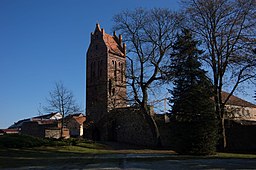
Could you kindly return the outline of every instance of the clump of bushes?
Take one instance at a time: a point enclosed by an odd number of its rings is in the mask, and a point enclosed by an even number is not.
[[[7,135],[0,136],[0,147],[7,148],[22,148],[31,147],[50,146],[73,146],[77,145],[82,142],[86,142],[85,141],[84,139],[80,139],[74,138],[65,139],[41,138],[31,136],[27,135],[19,134],[5,134]]]
[[[12,148],[18,148],[31,147],[35,147],[44,145],[48,142],[47,141],[41,138],[34,137],[32,136],[17,134],[10,134],[6,135],[0,136],[0,145],[1,147]]]
[[[171,125],[172,135],[172,144],[173,148],[176,152],[180,154],[205,155],[210,155],[215,153],[216,147],[217,136],[216,125],[214,121],[207,121],[203,121],[185,122],[181,122],[173,121]]]

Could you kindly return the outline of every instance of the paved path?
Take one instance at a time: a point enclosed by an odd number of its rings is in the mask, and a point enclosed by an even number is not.
[[[89,169],[93,170],[98,169],[106,170],[104,169],[123,170],[150,170],[183,169],[209,169],[207,170],[220,169],[222,170],[227,169],[256,169],[256,159],[226,159],[204,158],[200,158],[194,159],[190,157],[181,157],[176,155],[166,154],[113,154],[109,155],[95,155],[83,157],[71,157],[70,159],[66,158],[65,159],[56,157],[56,160],[64,160],[56,164],[52,165],[28,166],[20,167],[15,169],[19,170],[32,169],[48,169],[52,170],[75,169]]]

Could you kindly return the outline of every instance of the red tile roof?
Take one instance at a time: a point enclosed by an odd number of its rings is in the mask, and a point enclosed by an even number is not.
[[[120,43],[116,41],[116,38],[108,34],[104,33],[103,38],[104,41],[108,48],[109,48],[110,52],[112,52],[123,56],[124,55],[121,48],[119,44]]]
[[[85,116],[82,114],[72,114],[68,115],[65,119],[68,119],[66,120],[70,119],[74,119],[77,123],[81,125],[82,124],[86,121],[86,116]]]
[[[96,27],[94,33],[99,32],[102,34],[103,34],[103,40],[105,43],[109,51],[115,54],[117,54],[121,56],[124,56],[125,47],[122,47],[121,40],[122,42],[121,38],[122,39],[120,35],[119,38],[114,34],[113,36],[109,34],[105,33],[104,29],[103,28],[101,29],[99,24],[96,24]]]
[[[86,119],[86,117],[84,116],[80,117],[74,117],[74,118],[80,125],[84,123]]]
[[[242,99],[233,95],[231,96],[230,97],[226,104],[229,105],[241,106],[246,107],[251,107],[256,108],[256,105]],[[229,93],[226,92],[222,92],[222,97],[223,101],[226,100],[229,94]]]

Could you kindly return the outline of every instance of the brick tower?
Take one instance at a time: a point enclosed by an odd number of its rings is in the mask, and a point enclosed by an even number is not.
[[[114,32],[113,37],[103,31],[105,30],[100,28],[99,24],[96,24],[95,31],[91,35],[91,41],[87,52],[86,73],[86,111],[87,119],[96,123],[106,114],[112,109],[117,108],[126,107],[126,81],[125,77],[126,55],[126,47],[124,43],[122,43],[122,36],[120,35],[117,37]]]

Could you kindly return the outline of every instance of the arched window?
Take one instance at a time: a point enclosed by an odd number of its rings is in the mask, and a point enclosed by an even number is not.
[[[114,73],[114,78],[116,82],[117,80],[117,64],[115,60]]]
[[[123,83],[124,76],[124,72],[123,63],[121,63],[121,83]]]

